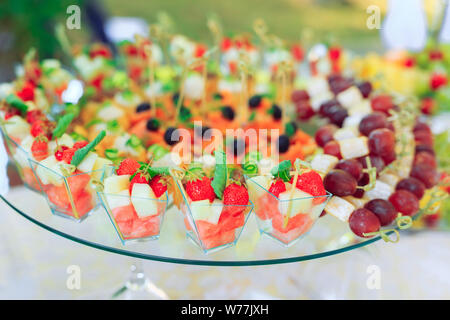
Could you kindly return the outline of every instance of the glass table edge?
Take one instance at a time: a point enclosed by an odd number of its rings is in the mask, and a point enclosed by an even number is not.
[[[258,266],[282,264],[292,263],[322,258],[342,253],[366,246],[381,239],[381,237],[377,236],[368,240],[337,249],[322,252],[313,254],[296,257],[291,257],[275,259],[259,260],[247,260],[237,261],[225,260],[221,261],[207,260],[199,260],[159,256],[135,252],[103,245],[76,237],[53,228],[35,219],[17,208],[2,195],[0,195],[0,198],[11,208],[19,214],[31,222],[44,229],[57,235],[72,241],[97,249],[108,252],[140,259],[177,264],[186,265],[215,266]],[[395,231],[391,231],[386,233],[389,235]]]

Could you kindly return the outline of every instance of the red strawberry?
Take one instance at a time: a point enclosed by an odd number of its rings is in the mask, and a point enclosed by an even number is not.
[[[82,141],[78,141],[74,143],[73,148],[78,149],[80,149],[86,146],[88,143],[88,142],[84,140]]]
[[[74,148],[69,148],[65,150],[64,149],[62,157],[62,161],[64,161],[69,164],[71,163],[72,159],[73,156],[76,151],[76,149]]]
[[[135,160],[130,158],[125,158],[127,159],[122,160],[120,164],[119,163],[119,167],[116,172],[118,176],[119,175],[131,175],[135,173],[141,166],[141,164]]]
[[[149,184],[153,191],[156,197],[158,198],[162,195],[167,191],[167,185],[161,182],[161,178],[163,178],[159,175],[156,175],[156,176],[152,178]]]
[[[319,196],[326,195],[326,193],[321,176],[316,172],[314,171],[309,171],[299,175],[297,182],[297,188],[313,196]],[[293,178],[291,178],[291,183],[293,182]]]
[[[33,124],[38,120],[43,120],[43,115],[41,110],[30,110],[32,111],[28,111],[26,116],[26,120],[29,124]]]
[[[275,197],[279,197],[279,194],[286,191],[286,186],[283,180],[279,179],[276,180],[276,181],[272,183],[268,191],[274,195]]]
[[[202,179],[198,179],[193,181],[187,181],[185,188],[188,195],[192,201],[198,201],[207,199],[211,202],[213,202],[215,198],[214,190],[211,185],[211,181],[208,177],[204,176]]]
[[[55,155],[56,160],[61,161],[63,160],[63,155],[64,151],[68,149],[68,147],[66,146],[61,146],[56,150]]]
[[[130,183],[129,190],[130,194],[131,194],[133,186],[136,183],[142,184],[146,184],[148,183],[148,179],[146,175],[141,173],[137,173],[132,179]]]
[[[38,161],[40,161],[48,157],[48,140],[45,138],[39,137],[34,140],[32,145],[31,147],[31,151],[34,158]]]
[[[247,189],[244,186],[233,183],[225,188],[223,195],[223,204],[228,206],[223,208],[223,213],[229,214],[233,216],[236,216],[242,213],[247,208],[244,206],[247,206],[249,201],[249,197]]]
[[[197,57],[202,57],[205,53],[207,50],[206,46],[202,45],[203,44],[198,44],[195,49],[195,51],[194,56]]]
[[[321,176],[317,172],[313,171],[309,171],[299,175],[296,187],[301,190],[309,194],[318,198],[313,199],[313,204],[319,204],[325,201],[325,197],[317,197],[326,195],[326,193]],[[293,177],[290,182],[293,183]]]
[[[23,100],[24,101],[33,101],[34,99],[34,88],[35,88],[33,84],[27,82],[21,90],[17,92],[17,96]]]
[[[223,195],[223,201],[224,205],[248,205],[249,199],[248,191],[247,190],[244,186],[236,184],[237,183],[232,183],[225,188]]]
[[[40,120],[36,121],[32,124],[31,129],[30,131],[32,136],[35,137],[46,134],[45,133],[44,126],[44,121]]]
[[[436,90],[443,86],[447,84],[447,77],[443,74],[439,73],[435,73],[431,76],[430,83],[430,87],[434,90]]]

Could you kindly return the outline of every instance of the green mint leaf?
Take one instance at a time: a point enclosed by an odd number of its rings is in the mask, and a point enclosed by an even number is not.
[[[284,160],[271,170],[271,174],[276,178],[281,178],[283,181],[288,182],[290,181],[290,170],[292,165],[291,164],[290,160]]]
[[[291,123],[287,123],[285,126],[285,132],[288,137],[292,137],[295,134],[296,130],[293,124]]]
[[[60,138],[67,130],[67,129],[74,118],[75,116],[75,114],[71,113],[67,113],[69,114],[66,114],[60,118],[58,120],[56,127],[53,132],[52,134],[53,138]]]
[[[102,130],[93,141],[92,141],[84,147],[77,150],[74,154],[71,163],[73,165],[76,167],[80,164],[89,152],[95,148],[103,139],[106,135],[106,131]]]
[[[6,98],[6,103],[7,103],[12,107],[17,109],[23,114],[24,114],[28,111],[28,107],[24,102],[23,100],[18,97],[14,94],[9,94]]]
[[[222,200],[224,189],[225,189],[228,175],[227,170],[226,159],[226,155],[224,151],[220,150],[216,150],[215,155],[216,165],[214,173],[214,178],[211,184],[217,197]]]

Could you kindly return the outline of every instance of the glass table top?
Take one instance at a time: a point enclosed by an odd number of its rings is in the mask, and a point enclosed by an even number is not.
[[[252,213],[236,245],[207,255],[186,236],[183,218],[178,209],[174,206],[166,212],[159,239],[148,241],[138,241],[122,244],[104,208],[100,206],[92,212],[88,218],[79,223],[52,214],[43,196],[24,187],[11,189],[7,195],[1,196],[2,200],[16,212],[33,223],[46,230],[60,236],[87,246],[113,253],[141,259],[181,264],[217,266],[244,266],[281,264],[316,259],[341,253],[365,246],[382,239],[378,236],[370,239],[364,239],[354,236],[347,224],[342,222],[331,216],[327,215],[319,219],[308,234],[290,247],[286,247],[263,234],[259,233],[255,217]]]

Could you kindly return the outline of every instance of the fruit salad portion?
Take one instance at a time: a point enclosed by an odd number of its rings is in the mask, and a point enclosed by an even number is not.
[[[286,245],[291,245],[303,235],[309,231],[322,212],[330,196],[325,190],[321,176],[315,171],[308,169],[295,171],[293,175],[291,171],[292,164],[287,160],[274,167],[269,175],[256,175],[247,178],[251,200],[255,203],[255,212],[260,232],[268,235]]]
[[[92,149],[105,137],[105,132],[101,132],[92,142],[82,141],[74,141],[69,135],[63,135],[55,141],[50,141],[35,139],[32,146],[33,158],[29,159],[42,191],[46,197],[53,213],[59,215],[80,221],[87,217],[88,213],[97,205],[97,200],[96,193],[91,183],[91,179],[99,180],[102,177],[105,165],[111,163],[110,161],[97,155]]]
[[[122,242],[129,240],[144,239],[158,239],[164,214],[167,207],[168,198],[167,191],[167,168],[152,168],[149,163],[141,163],[131,158],[127,158],[122,160],[116,170],[113,166],[105,168],[105,176],[103,182],[103,191],[99,193],[104,206],[114,225]]]
[[[194,164],[187,169],[182,179],[176,181],[184,199],[181,208],[185,218],[185,224],[188,236],[207,253],[225,248],[234,245],[238,240],[244,226],[254,206],[250,201],[247,188],[238,169],[226,166],[226,154],[221,151],[215,151],[215,166],[212,171],[203,168]]]

